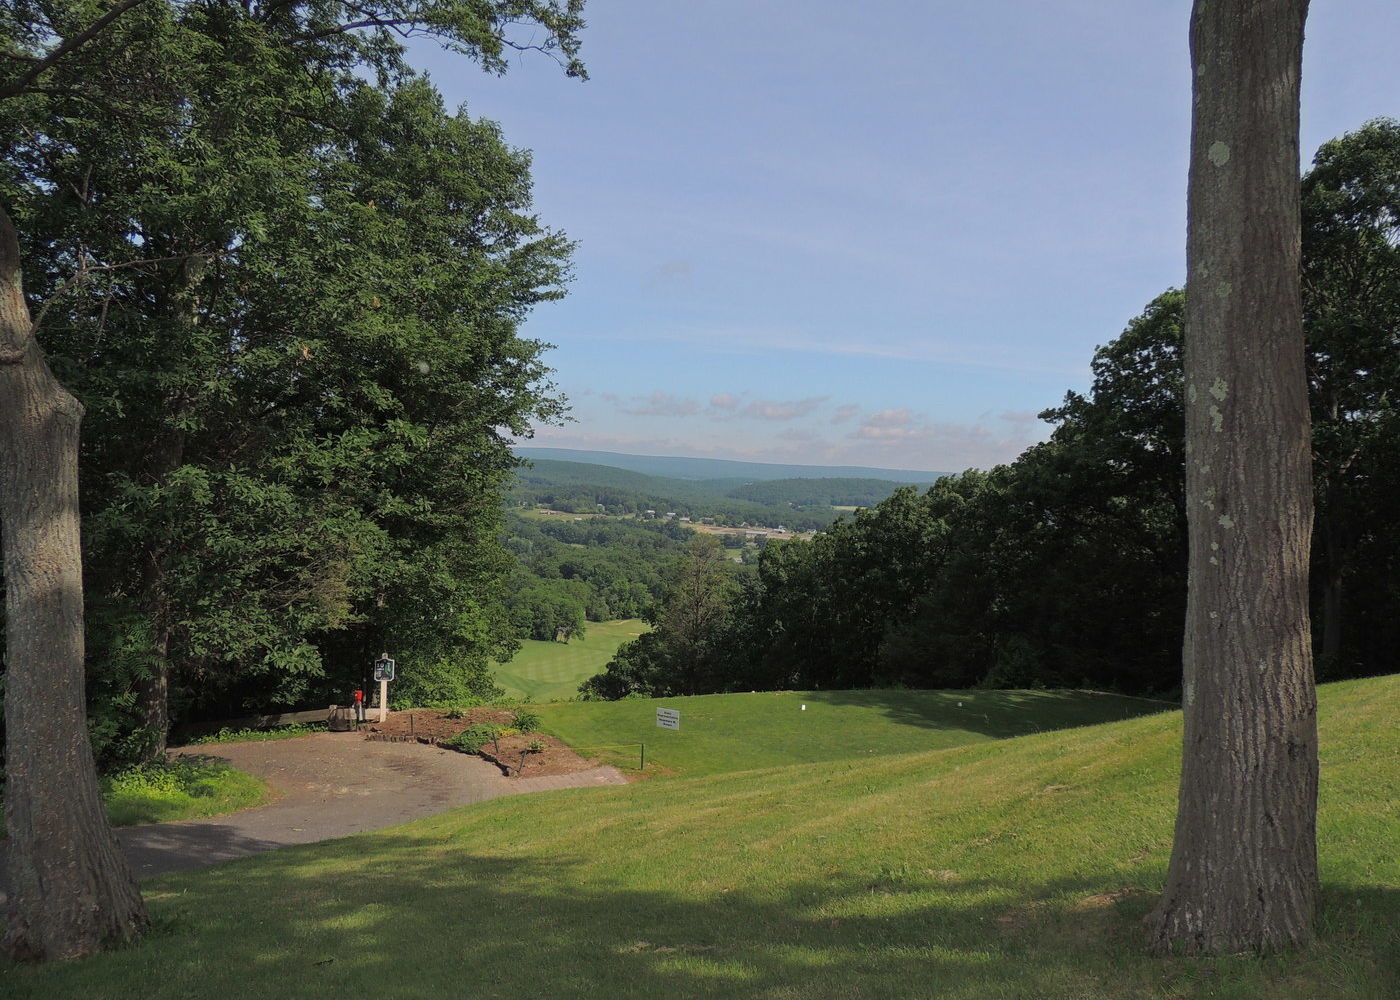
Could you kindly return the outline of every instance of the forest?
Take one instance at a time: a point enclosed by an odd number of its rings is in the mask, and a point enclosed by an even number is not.
[[[1179,695],[1187,565],[1182,337],[1184,295],[1168,289],[1094,355],[1092,387],[1040,415],[1055,427],[1050,437],[1007,465],[942,478],[925,492],[906,487],[870,509],[856,511],[810,541],[768,545],[753,579],[738,581],[703,543],[689,553],[681,585],[668,594],[658,629],[622,648],[607,670],[583,686],[589,697],[795,688],[1081,687],[1169,697]],[[1303,179],[1303,300],[1312,424],[1316,510],[1310,587],[1317,676],[1330,680],[1392,671],[1400,628],[1400,412],[1400,123],[1380,119],[1323,146]]]
[[[510,511],[507,516],[505,546],[516,558],[507,601],[513,627],[520,638],[565,641],[585,633],[586,622],[648,617],[667,589],[667,573],[681,556],[693,532],[675,520],[531,519]]]

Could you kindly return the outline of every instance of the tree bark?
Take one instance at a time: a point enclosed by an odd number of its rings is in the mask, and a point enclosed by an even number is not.
[[[53,377],[36,342],[23,294],[18,242],[9,216],[0,208],[0,529],[6,590],[6,658],[5,701],[7,781],[5,811],[9,840],[5,934],[0,949],[16,960],[47,960],[79,957],[140,933],[147,924],[144,904],[102,806],[85,719],[83,594],[81,574],[77,466],[81,406]]]
[[[1190,560],[1184,658],[1184,752],[1175,837],[1165,893],[1149,919],[1151,951],[1217,954],[1305,945],[1312,938],[1317,878],[1315,835],[1317,780],[1316,706],[1307,601],[1312,503],[1310,427],[1301,320],[1298,116],[1302,42],[1308,0],[1196,0],[1191,23],[1194,99],[1188,208],[1188,269],[1185,360],[1187,403],[1187,486]]]

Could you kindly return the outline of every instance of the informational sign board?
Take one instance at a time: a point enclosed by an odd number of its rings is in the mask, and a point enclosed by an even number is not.
[[[374,679],[376,682],[383,681],[391,681],[395,679],[395,673],[396,661],[391,658],[382,658],[375,661],[374,666]]]
[[[680,726],[680,711],[663,708],[657,708],[657,727],[675,730],[679,730]]]

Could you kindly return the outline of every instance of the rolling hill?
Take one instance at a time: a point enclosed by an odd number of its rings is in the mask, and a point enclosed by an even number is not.
[[[608,466],[666,478],[697,480],[730,480],[745,482],[797,478],[869,478],[927,485],[949,473],[842,466],[834,467],[778,464],[699,458],[633,455],[610,452],[538,447],[515,447],[515,454],[532,461],[546,459]]]

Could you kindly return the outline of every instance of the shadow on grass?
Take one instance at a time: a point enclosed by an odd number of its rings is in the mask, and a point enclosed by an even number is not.
[[[378,997],[719,997],[741,1000],[843,997],[1037,998],[1046,997],[1386,997],[1384,941],[1400,902],[1394,889],[1329,889],[1325,901],[1330,941],[1302,955],[1204,961],[1145,959],[1140,922],[1155,898],[1150,891],[1113,882],[1124,875],[1087,876],[1034,885],[946,880],[947,873],[886,871],[868,878],[840,872],[821,882],[792,882],[770,891],[740,886],[656,891],[587,880],[585,869],[567,861],[515,860],[482,855],[434,836],[359,836],[331,848],[290,850],[166,883],[154,908],[158,931],[134,947],[78,964],[41,969],[0,967],[0,981],[9,996],[163,997],[337,997],[357,983]]]
[[[808,700],[838,706],[874,707],[895,723],[941,730],[956,729],[975,732],[997,739],[1117,721],[1175,710],[1170,704],[1113,695],[1064,690],[1045,691],[961,690],[948,691],[893,689],[816,691],[803,694]]]

